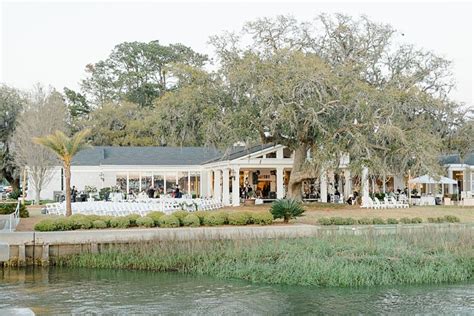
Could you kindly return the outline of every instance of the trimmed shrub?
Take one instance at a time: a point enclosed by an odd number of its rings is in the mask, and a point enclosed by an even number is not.
[[[405,224],[411,224],[412,222],[410,218],[405,217],[400,219],[400,223]]]
[[[98,215],[86,215],[87,218],[93,222],[97,220],[102,220],[102,216]]]
[[[245,212],[230,212],[227,217],[228,219],[228,223],[231,225],[247,225],[249,222],[251,218],[249,214]]]
[[[422,223],[423,222],[422,218],[418,217],[413,218],[411,219],[411,223],[416,224]]]
[[[344,218],[340,217],[332,217],[330,218],[332,225],[344,225]]]
[[[318,218],[318,223],[321,225],[332,225],[332,220],[329,218],[320,218],[319,220]]]
[[[227,219],[227,214],[223,212],[218,212],[214,211],[212,212],[208,212],[204,217],[203,223],[206,225],[210,226],[214,226],[223,225],[226,223]]]
[[[159,219],[166,214],[160,211],[154,211],[149,213],[145,216],[152,218],[154,220],[155,224],[155,226],[158,226],[159,224]]]
[[[92,227],[96,229],[102,229],[107,228],[107,223],[105,221],[101,220],[94,220],[92,223]]]
[[[344,225],[352,225],[356,224],[356,220],[352,218],[348,217],[350,218],[344,218],[344,222],[343,220]]]
[[[283,218],[284,223],[288,223],[290,219],[298,217],[302,215],[305,211],[300,202],[296,200],[292,199],[279,199],[272,203],[270,211],[275,219]]]
[[[55,229],[55,224],[56,226],[54,219],[44,219],[39,222],[34,226],[34,230],[37,231],[44,231],[42,232],[49,231],[54,231]]]
[[[349,218],[337,217],[333,217],[329,218],[322,218],[318,220],[319,224],[322,225],[352,225],[357,224],[357,221],[355,219],[348,217]]]
[[[195,215],[199,218],[201,226],[202,225],[204,225],[204,218],[207,213],[210,213],[207,211],[198,211],[191,213]]]
[[[155,223],[153,219],[147,216],[143,216],[145,217],[141,217],[136,220],[136,224],[141,227],[154,227],[155,225]]]
[[[63,218],[58,218],[54,219],[54,231],[65,231],[77,229],[76,226],[80,224],[75,222],[76,221],[83,220],[81,219],[72,219],[65,217],[61,217]]]
[[[131,215],[127,215],[126,218],[128,218],[130,222],[130,226],[132,227],[136,227],[137,225],[137,221],[141,216],[138,214],[129,214]]]
[[[186,216],[190,214],[188,211],[181,210],[179,211],[173,212],[172,215],[173,215],[177,218],[178,218],[179,221],[181,226],[183,226],[183,220]]]
[[[447,221],[445,222],[454,223],[460,222],[460,219],[458,217],[451,215],[447,215],[443,218]]]
[[[273,215],[269,212],[256,212],[251,214],[251,222],[255,224],[262,225],[271,225],[273,222]]]
[[[438,219],[436,218],[431,217],[427,218],[427,221],[430,223],[437,223],[438,221]]]
[[[114,216],[106,215],[105,216],[101,216],[100,220],[104,221],[107,225],[107,227],[111,227],[111,223],[110,223],[113,218],[115,218]]]
[[[392,218],[388,218],[387,220],[387,224],[397,224],[400,222],[396,219]]]
[[[159,218],[159,226],[165,228],[170,228],[179,227],[180,225],[179,219],[177,218],[173,215],[164,215]]]
[[[130,219],[122,216],[123,217],[113,217],[110,221],[110,227],[117,228],[126,228],[130,227]]]
[[[92,222],[86,215],[80,214],[74,214],[67,219],[69,219],[71,223],[72,229],[90,229],[92,226]]]
[[[382,225],[386,224],[385,220],[384,220],[381,218],[375,217],[377,218],[373,218],[372,221],[372,223],[376,225]]]
[[[199,217],[194,214],[191,213],[182,219],[183,226],[198,227],[202,224],[201,223]]]
[[[371,225],[373,222],[373,220],[369,218],[363,217],[365,218],[361,218],[357,220],[357,223],[361,225]]]
[[[9,214],[14,213],[16,209],[17,203],[0,203],[0,215],[5,215]],[[25,205],[24,205],[20,203],[20,205],[19,214],[21,218],[25,218],[29,217],[29,213]]]

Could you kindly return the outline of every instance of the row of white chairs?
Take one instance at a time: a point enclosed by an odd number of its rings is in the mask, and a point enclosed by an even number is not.
[[[362,199],[362,203],[361,207],[364,208],[378,209],[399,208],[408,208],[409,206],[408,202],[403,200],[398,201],[393,197],[385,197],[383,202],[382,202],[377,198],[363,197]]]
[[[219,201],[214,199],[174,199],[169,198],[165,199],[155,199],[155,201],[145,202],[107,202],[103,201],[81,202],[72,203],[72,213],[77,214],[123,216],[131,214],[138,214],[143,216],[152,211],[161,211],[167,214],[180,210],[192,211],[203,210],[212,210],[221,208],[223,204]],[[52,203],[45,205],[46,213],[54,215],[64,215],[66,210],[65,203]]]

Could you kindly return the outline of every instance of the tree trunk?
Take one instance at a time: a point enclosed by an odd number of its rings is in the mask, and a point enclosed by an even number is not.
[[[307,173],[303,171],[303,166],[306,160],[308,146],[304,144],[299,147],[295,150],[294,156],[294,160],[292,170],[290,174],[290,177],[288,185],[288,197],[294,199],[298,200],[302,200],[302,193],[301,191],[302,187],[302,183],[307,177]]]
[[[66,193],[66,215],[67,217],[72,215],[71,202],[71,185],[70,187],[71,181],[71,175],[70,164],[64,164],[65,177]]]
[[[40,200],[41,188],[36,187],[35,190],[35,203],[36,205],[40,205]]]
[[[9,183],[12,188],[12,192],[13,191],[19,190],[20,179],[18,177],[16,178],[9,177],[5,177]]]

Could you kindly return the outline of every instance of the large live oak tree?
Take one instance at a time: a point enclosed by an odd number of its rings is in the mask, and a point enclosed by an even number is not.
[[[310,22],[301,23],[290,17],[281,16],[274,19],[261,19],[247,24],[240,34],[226,34],[212,38],[220,59],[221,67],[220,72],[226,92],[231,96],[229,104],[224,104],[220,121],[224,121],[230,140],[273,142],[285,145],[295,151],[294,162],[289,184],[289,197],[300,198],[302,181],[319,176],[322,168],[338,167],[340,156],[348,154],[351,158],[350,168],[357,172],[365,165],[375,174],[404,173],[409,169],[415,172],[438,172],[438,156],[443,146],[443,134],[449,134],[454,121],[461,116],[458,105],[449,101],[447,96],[452,86],[449,62],[431,53],[416,49],[412,46],[393,44],[397,33],[390,26],[376,24],[365,18],[355,19],[342,15],[327,16],[323,15]],[[314,159],[307,159],[308,151]]]

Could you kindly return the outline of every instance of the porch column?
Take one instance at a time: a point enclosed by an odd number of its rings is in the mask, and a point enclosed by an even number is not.
[[[330,184],[329,185],[327,190],[330,195],[333,195],[335,192],[335,188],[336,184],[335,179],[335,174],[333,170],[328,171],[330,172],[326,171],[326,181],[330,181],[326,183]]]
[[[240,206],[240,178],[240,169],[237,167],[236,166],[233,170],[234,178],[233,176],[232,183],[232,206],[236,207],[239,206]]]
[[[471,191],[470,190],[470,173],[467,166],[465,165],[463,165],[463,192]]]
[[[214,191],[213,198],[219,200],[221,200],[221,187],[220,183],[221,179],[221,171],[217,169],[215,169],[214,172]]]
[[[327,185],[327,171],[324,169],[323,168],[321,173],[320,180],[320,188],[321,202],[327,203],[328,202],[327,199],[328,190]]]
[[[230,205],[229,182],[229,168],[224,168],[222,171],[223,178],[222,190],[222,202],[224,206],[228,206]]]
[[[342,175],[339,171],[338,176],[338,180],[337,184],[339,193],[340,193],[340,197],[342,198],[345,196],[343,195],[344,189],[342,185],[343,181],[342,180]]]
[[[277,199],[283,199],[284,197],[285,192],[284,188],[283,171],[284,173],[283,167],[280,167],[276,169],[276,181],[277,189],[276,196],[277,194]]]
[[[448,184],[448,192],[451,196],[453,194],[454,188],[453,189],[454,185],[452,184]],[[449,169],[448,170],[448,178],[453,179],[453,170]]]
[[[206,191],[204,196],[208,197],[209,199],[212,195],[212,185],[213,177],[212,179],[213,174],[212,170],[208,170],[207,172]]]
[[[344,198],[347,200],[352,193],[352,183],[351,174],[349,170],[345,170],[344,173],[345,180],[344,193]]]
[[[369,182],[368,173],[368,169],[369,168],[365,167],[362,169],[361,182],[362,190],[362,194],[361,196],[365,199],[369,197]]]
[[[129,172],[127,172],[126,187],[126,192],[127,200],[129,199],[129,195],[128,197],[129,191]]]

